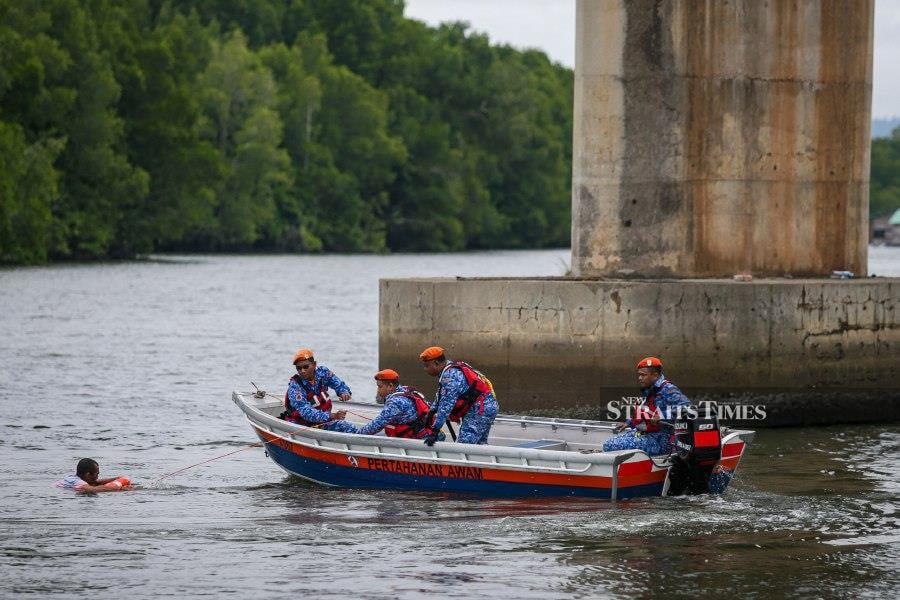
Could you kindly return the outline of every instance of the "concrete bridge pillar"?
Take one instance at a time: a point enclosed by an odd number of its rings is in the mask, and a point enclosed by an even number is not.
[[[575,82],[572,267],[577,276],[728,277],[743,271],[759,276],[820,276],[836,269],[867,273],[868,199],[874,0],[578,0]]]

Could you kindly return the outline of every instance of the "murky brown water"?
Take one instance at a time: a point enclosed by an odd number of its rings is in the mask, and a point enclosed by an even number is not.
[[[722,497],[641,500],[613,505],[582,501],[500,500],[321,488],[287,478],[256,448],[166,479],[157,489],[81,498],[50,487],[84,455],[98,459],[105,474],[126,474],[145,484],[179,467],[235,450],[254,440],[229,398],[231,388],[246,388],[249,378],[278,389],[289,374],[291,352],[302,343],[316,349],[322,361],[347,379],[359,400],[372,396],[377,344],[377,277],[435,275],[539,275],[564,273],[568,251],[441,256],[199,257],[132,263],[0,270],[0,459],[7,477],[0,494],[0,596],[82,595],[141,598],[173,594],[244,597],[345,597],[379,598],[435,596],[520,598],[690,596],[730,592],[743,597],[892,597],[900,593],[900,428],[897,424],[760,431],[730,491]],[[872,264],[879,275],[900,267],[900,250],[891,249]]]

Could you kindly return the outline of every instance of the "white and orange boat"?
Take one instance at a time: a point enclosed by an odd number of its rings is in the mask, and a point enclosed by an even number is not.
[[[485,494],[495,496],[579,496],[610,500],[669,495],[688,486],[682,483],[685,463],[676,456],[652,457],[639,450],[603,452],[602,443],[613,435],[614,422],[504,415],[497,416],[487,445],[470,445],[439,441],[431,448],[419,440],[341,433],[303,426],[277,418],[284,409],[281,400],[251,392],[233,392],[233,399],[263,444],[269,457],[287,473],[328,486]],[[703,492],[723,493],[755,432],[719,427],[718,455],[701,472]],[[336,408],[349,410],[347,419],[360,425],[378,415],[381,405],[355,402],[338,402]]]

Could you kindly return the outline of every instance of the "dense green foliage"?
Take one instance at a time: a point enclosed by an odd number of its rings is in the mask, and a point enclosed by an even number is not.
[[[569,242],[572,73],[539,53],[496,46],[459,23],[435,28],[404,18],[400,0],[0,0],[0,263],[40,263],[49,259],[123,257],[157,250],[416,251],[563,246]],[[891,138],[873,140],[870,212],[874,217],[900,208],[900,129]]]
[[[870,215],[875,216],[889,215],[900,208],[900,126],[892,132],[891,138],[881,138],[873,140],[871,158],[870,205]]]
[[[0,0],[0,263],[38,263],[49,259],[129,256],[156,250],[399,251],[565,246],[569,238],[572,73],[539,53],[496,46],[459,23],[435,28],[404,18],[400,0]]]

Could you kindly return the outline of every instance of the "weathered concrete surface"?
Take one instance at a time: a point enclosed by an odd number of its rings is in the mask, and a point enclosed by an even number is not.
[[[874,0],[791,0],[577,0],[573,176],[573,273],[582,276],[728,277],[741,271],[761,275],[824,275],[835,269],[867,273],[868,194]]]
[[[809,424],[900,419],[900,329],[897,318],[899,279],[842,280],[765,280],[746,283],[720,280],[614,281],[563,279],[432,279],[382,280],[380,284],[379,367],[398,369],[404,381],[432,393],[436,383],[422,371],[417,353],[433,343],[445,347],[451,356],[469,361],[492,378],[504,412],[566,407],[605,419],[607,403],[638,394],[633,366],[645,354],[662,357],[667,375],[694,399],[732,400],[765,407],[767,419],[755,425]]]

